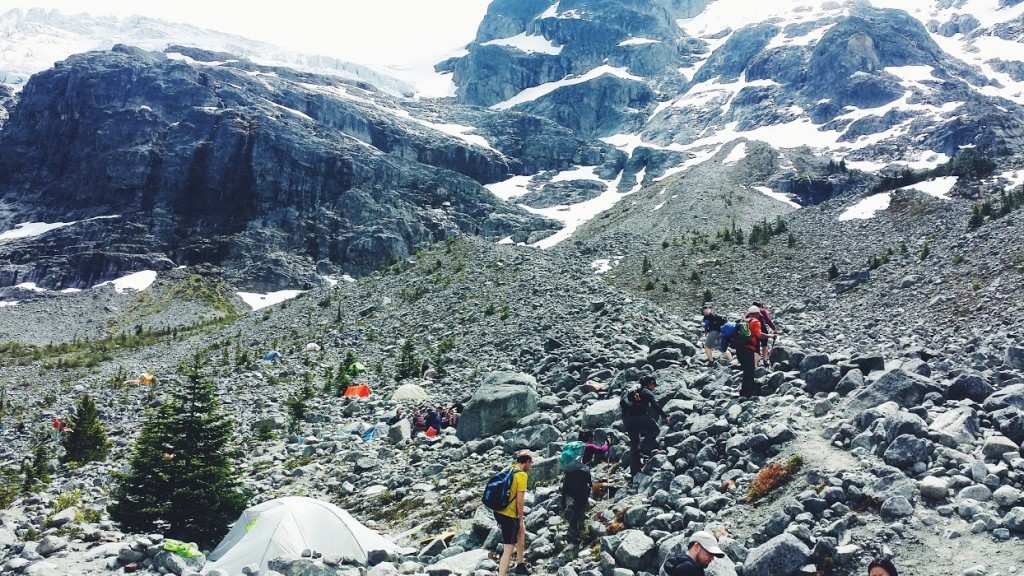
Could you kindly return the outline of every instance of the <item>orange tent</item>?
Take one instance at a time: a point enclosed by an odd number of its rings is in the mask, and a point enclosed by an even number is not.
[[[346,388],[343,396],[348,397],[366,397],[370,396],[371,392],[369,387],[365,384],[361,384],[357,385],[352,385]]]

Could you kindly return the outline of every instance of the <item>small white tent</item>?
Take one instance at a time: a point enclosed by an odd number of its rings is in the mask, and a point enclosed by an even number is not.
[[[388,399],[397,401],[400,400],[407,400],[420,401],[429,399],[428,393],[419,385],[411,383],[407,383],[400,386],[392,393]]]
[[[243,512],[227,535],[208,557],[209,562],[202,568],[204,574],[214,569],[223,570],[232,575],[240,575],[245,565],[258,564],[261,571],[267,570],[269,561],[282,555],[298,555],[306,548],[325,554],[337,554],[366,562],[368,552],[374,550],[402,553],[411,551],[401,547],[360,523],[342,509],[328,502],[306,497],[282,497],[251,507]]]

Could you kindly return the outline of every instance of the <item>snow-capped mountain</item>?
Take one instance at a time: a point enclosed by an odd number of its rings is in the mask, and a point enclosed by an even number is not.
[[[981,146],[1003,156],[1019,152],[1020,106],[1024,101],[1024,48],[1020,43],[1023,6],[1005,2],[786,2],[754,3],[732,0],[705,2],[645,2],[562,1],[494,2],[468,55],[450,63],[463,101],[493,108],[532,111],[580,131],[599,136],[629,155],[639,147],[683,153],[688,159],[652,177],[678,172],[710,157],[737,137],[768,142],[783,149],[807,145],[856,167],[876,170],[890,161],[912,166],[933,166],[947,160],[964,146]]]
[[[46,69],[73,54],[108,49],[120,43],[152,51],[162,51],[170,46],[179,45],[199,47],[212,52],[221,52],[269,66],[283,66],[370,83],[389,94],[412,96],[416,91],[412,85],[374,68],[324,55],[303,54],[266,43],[230,34],[203,29],[188,24],[176,23],[140,16],[123,18],[94,16],[86,13],[72,14],[59,11],[35,8],[26,10],[13,9],[0,14],[0,83],[16,91],[20,90],[31,75]]]
[[[504,241],[551,247],[624,198],[658,182],[657,197],[634,198],[651,206],[642,227],[708,226],[778,214],[876,184],[879,169],[936,167],[969,150],[997,159],[1004,182],[1014,182],[1023,140],[1024,73],[1019,40],[1024,5],[988,0],[957,2],[783,2],[754,6],[742,0],[494,0],[465,54],[438,64],[437,73],[455,85],[455,99],[416,99],[410,87],[363,67],[292,53],[239,38],[143,19],[80,19],[46,11],[8,12],[0,21],[6,47],[0,64],[9,85],[25,88],[0,97],[11,116],[0,131],[0,193],[4,231],[22,222],[90,222],[100,235],[114,213],[125,219],[116,259],[80,252],[72,276],[53,276],[69,267],[61,246],[40,251],[38,237],[0,241],[12,264],[2,283],[28,280],[62,287],[100,280],[147,265],[231,261],[238,275],[266,287],[316,280],[314,271],[337,265],[366,270],[459,228]],[[697,169],[727,189],[739,188],[752,197],[713,219],[698,221],[686,204],[669,200],[688,195],[687,174]],[[244,209],[224,218],[196,219],[194,206],[212,207],[239,200]],[[837,175],[816,171],[831,160],[862,172]],[[47,65],[74,51],[109,48],[114,49]],[[351,195],[373,200],[351,217]],[[220,131],[225,117],[246,128],[238,133]],[[287,252],[303,260],[283,266],[272,255]],[[415,196],[415,227],[406,208],[394,207]],[[39,257],[51,250],[61,257],[40,266]],[[275,241],[254,241],[253,229]],[[442,181],[441,194],[422,194]],[[67,226],[50,238],[74,235]],[[30,83],[23,77],[45,67]]]

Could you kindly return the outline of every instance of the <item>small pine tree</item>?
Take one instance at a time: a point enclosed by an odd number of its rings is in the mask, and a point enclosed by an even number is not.
[[[42,486],[48,484],[51,480],[49,473],[49,462],[51,455],[45,428],[35,436],[31,452],[32,456],[31,462],[22,462],[22,471],[24,478],[22,492],[26,494],[33,493]]]
[[[787,240],[787,244],[789,248],[795,247],[796,243],[796,239],[795,235],[791,232],[789,232]]]
[[[337,396],[341,397],[349,386],[352,384],[352,378],[347,371],[342,371],[338,373],[336,381],[336,386]]]
[[[981,226],[984,222],[984,217],[981,206],[978,203],[971,206],[971,213],[966,226],[966,230],[972,230]]]
[[[652,267],[652,263],[647,255],[645,255],[642,262],[642,274],[646,274],[650,271]]]
[[[65,451],[62,460],[66,462],[84,463],[94,461],[102,461],[107,458],[108,450],[107,438],[94,402],[87,393],[79,402],[75,412],[69,420],[70,430],[62,436],[62,441]]]
[[[708,302],[712,301],[713,297],[711,290],[706,288],[703,293],[702,298],[702,304],[708,303]]]
[[[351,378],[358,375],[359,370],[357,357],[351,350],[347,350],[342,363],[342,367],[338,370],[347,372]]]
[[[411,338],[407,338],[403,343],[400,350],[399,356],[396,362],[396,369],[395,380],[400,381],[406,378],[415,377],[419,376],[420,361],[415,352],[415,344]]]
[[[114,502],[108,509],[112,519],[119,523],[124,531],[138,533],[161,532],[171,538],[211,545],[226,532],[228,526],[245,507],[248,497],[242,490],[238,471],[233,467],[227,447],[236,424],[221,410],[214,386],[200,372],[201,360],[198,354],[187,371],[185,384],[173,393],[173,399],[150,414],[142,426],[128,472],[114,475],[118,483]]]
[[[839,269],[833,261],[830,266],[827,273],[829,280],[833,280],[839,276]]]
[[[918,256],[920,261],[925,261],[929,257],[930,253],[930,249],[927,241],[923,246]]]
[[[286,400],[286,404],[289,416],[289,421],[287,431],[291,433],[298,433],[301,429],[301,423],[305,417],[306,413],[306,406],[305,404],[306,398],[300,395],[291,397]]]

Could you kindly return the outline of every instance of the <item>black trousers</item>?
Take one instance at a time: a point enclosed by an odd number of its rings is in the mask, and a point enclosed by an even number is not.
[[[755,351],[746,346],[742,346],[737,349],[737,357],[742,370],[742,384],[739,392],[740,396],[759,396],[761,393],[760,387],[755,380]]]
[[[570,540],[577,540],[582,539],[583,533],[583,521],[589,501],[589,496],[574,496],[569,500],[567,508],[568,536]]]
[[[624,419],[624,427],[629,439],[630,457],[630,473],[634,475],[639,472],[641,465],[641,455],[649,454],[658,447],[657,439],[660,429],[656,421],[648,416],[642,417],[632,417]]]

